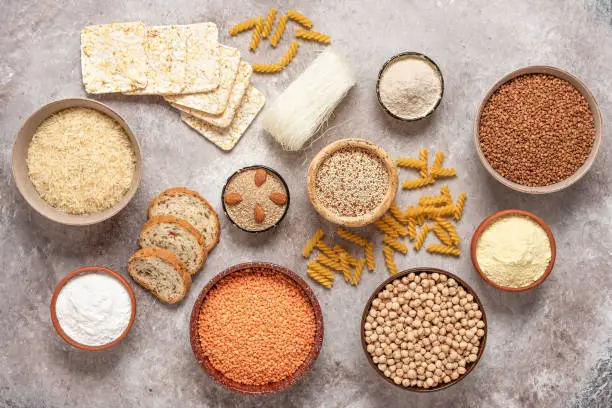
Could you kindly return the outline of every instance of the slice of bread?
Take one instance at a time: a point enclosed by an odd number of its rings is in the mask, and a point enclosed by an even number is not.
[[[150,203],[148,211],[149,218],[158,215],[171,215],[185,220],[197,228],[205,240],[208,253],[219,243],[220,227],[218,216],[208,201],[196,192],[183,187],[177,187],[166,190],[154,198]]]
[[[184,265],[173,253],[165,249],[159,248],[144,248],[134,253],[128,262],[128,271],[130,275],[139,285],[148,290],[160,300],[167,303],[176,303],[183,299],[189,290],[191,283],[191,278]]]
[[[166,215],[159,215],[151,218],[145,223],[140,232],[140,244],[142,248],[163,248],[169,250],[181,260],[191,275],[193,275],[201,269],[207,257],[207,252],[204,239],[197,229],[186,221],[177,217]]]

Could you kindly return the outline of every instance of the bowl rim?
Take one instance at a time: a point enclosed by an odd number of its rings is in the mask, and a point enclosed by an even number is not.
[[[379,71],[376,86],[376,91],[377,99],[380,105],[387,114],[396,119],[407,122],[415,122],[431,116],[441,103],[444,93],[444,78],[438,64],[432,59],[423,53],[410,51],[406,51],[392,56],[385,62]],[[405,58],[407,57],[419,57],[426,60],[428,62],[436,69],[441,81],[441,92],[437,101],[429,112],[419,117],[411,118],[405,118],[392,113],[384,104],[381,99],[379,85],[380,87],[380,81],[383,74],[387,67],[397,59]]]
[[[599,151],[603,136],[603,121],[599,104],[590,90],[579,78],[564,70],[556,67],[544,65],[533,65],[520,68],[506,74],[493,85],[484,96],[477,110],[474,122],[473,135],[473,142],[480,161],[490,175],[496,180],[507,187],[518,192],[533,194],[545,194],[557,192],[569,187],[582,178],[591,168]],[[494,169],[485,157],[480,145],[479,128],[481,115],[484,108],[492,95],[504,84],[518,77],[532,74],[541,74],[554,76],[568,82],[579,91],[586,101],[592,113],[595,129],[595,136],[591,150],[584,163],[569,177],[556,183],[545,186],[525,186],[505,178]]]
[[[89,351],[99,351],[108,349],[114,346],[123,340],[132,328],[135,319],[136,311],[136,300],[133,290],[126,279],[116,271],[102,266],[85,266],[72,271],[62,278],[55,288],[50,303],[50,313],[53,326],[57,333],[65,342],[78,349]],[[118,280],[124,287],[128,293],[131,301],[132,308],[129,323],[121,335],[111,342],[103,345],[95,346],[89,346],[76,341],[66,334],[59,323],[56,313],[56,303],[60,292],[67,282],[78,275],[90,274],[91,273],[103,273],[111,276]]]
[[[477,228],[472,237],[470,247],[470,253],[473,265],[476,270],[484,281],[495,288],[505,291],[512,292],[523,292],[534,288],[538,286],[548,278],[554,267],[556,256],[556,244],[554,236],[551,229],[543,219],[528,211],[517,209],[506,209],[494,213],[485,218]],[[511,215],[520,215],[525,216],[534,221],[544,229],[548,237],[551,249],[551,258],[545,271],[539,279],[529,285],[517,288],[509,287],[501,285],[488,278],[488,276],[483,272],[478,263],[476,252],[479,239],[486,228],[498,219]]]
[[[259,395],[276,393],[292,386],[304,377],[312,368],[320,353],[324,335],[324,324],[323,315],[318,300],[310,287],[299,275],[287,268],[276,264],[265,262],[250,262],[239,264],[229,267],[212,278],[205,286],[194,303],[190,319],[189,330],[190,341],[194,355],[203,370],[214,382],[231,391],[247,395]],[[222,373],[215,369],[203,353],[199,340],[198,325],[199,314],[203,303],[211,289],[222,280],[232,274],[253,269],[263,269],[286,277],[298,287],[310,302],[315,318],[316,332],[313,346],[307,358],[295,372],[281,381],[275,383],[260,385],[244,385],[225,377]]]
[[[350,227],[361,227],[373,223],[385,214],[395,199],[398,187],[398,171],[395,163],[384,149],[372,142],[368,140],[356,138],[347,138],[338,140],[329,144],[320,150],[311,161],[307,173],[307,192],[308,198],[315,209],[323,218],[332,223]],[[315,189],[316,177],[318,171],[322,163],[335,152],[342,149],[353,147],[363,149],[379,158],[387,170],[389,177],[389,187],[382,202],[371,212],[362,216],[352,217],[341,216],[334,213],[322,205],[317,198]]]
[[[75,226],[87,226],[102,222],[114,216],[127,206],[135,195],[140,184],[142,176],[142,159],[140,146],[137,138],[123,117],[115,110],[109,106],[93,99],[74,97],[52,101],[40,107],[30,114],[23,122],[12,145],[11,166],[13,180],[19,192],[23,198],[37,213],[50,220],[64,225]],[[22,182],[18,176],[17,162],[26,161],[27,153],[20,161],[17,149],[18,143],[23,137],[30,137],[25,130],[26,126],[37,117],[47,111],[51,111],[35,124],[37,128],[41,123],[52,115],[63,110],[72,108],[87,108],[96,110],[116,121],[122,128],[128,137],[135,154],[135,161],[134,178],[126,194],[113,206],[100,212],[88,214],[72,214],[64,212],[53,207],[41,198],[26,173],[26,181]],[[30,193],[26,191],[25,184],[30,183],[34,192],[40,199],[40,203],[35,203],[30,197]],[[60,220],[59,217],[68,217]]]
[[[271,230],[277,227],[285,217],[289,210],[290,200],[290,192],[286,182],[279,172],[267,166],[255,164],[243,167],[237,170],[229,176],[226,180],[221,193],[221,201],[223,210],[227,218],[239,229],[246,232],[255,234]],[[246,171],[255,169],[263,169],[274,174],[280,180],[284,187],[287,194],[287,202],[285,208],[285,210],[281,216],[275,223],[264,229],[260,230],[250,230],[241,226],[228,214],[224,198],[227,187],[231,179],[240,173]]]
[[[474,368],[480,361],[485,349],[488,331],[488,325],[485,311],[482,302],[472,287],[462,279],[456,275],[447,271],[438,268],[428,267],[416,267],[407,269],[390,276],[386,279],[373,291],[364,307],[361,320],[360,332],[362,349],[370,365],[378,375],[391,385],[398,387],[405,391],[425,393],[434,392],[442,390],[452,386],[463,380]],[[469,363],[469,368],[466,364],[466,373],[448,383],[432,388],[407,387],[396,383],[381,372],[373,361],[367,349],[367,344],[365,338],[365,325],[367,316],[373,300],[375,299],[379,292],[383,290],[386,285],[411,273],[419,274],[423,272],[443,274],[450,278],[455,279],[467,292],[473,296],[482,314],[482,320],[484,323],[484,331],[476,361]]]

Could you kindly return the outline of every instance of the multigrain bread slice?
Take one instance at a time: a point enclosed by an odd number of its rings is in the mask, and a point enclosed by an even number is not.
[[[177,217],[166,215],[159,215],[151,218],[145,223],[140,232],[140,244],[142,248],[163,248],[169,250],[181,260],[191,275],[193,275],[201,269],[207,257],[207,252],[204,239],[197,229],[186,221]]]
[[[205,240],[207,249],[209,253],[219,242],[220,232],[220,226],[217,214],[208,201],[196,192],[182,187],[177,187],[168,189],[157,196],[150,202],[148,213],[149,218],[162,214],[174,216],[185,220],[194,226],[201,234]]]
[[[191,277],[183,263],[171,252],[165,249],[159,248],[144,248],[134,253],[128,262],[128,271],[130,275],[139,285],[148,290],[160,300],[167,303],[176,303],[183,299],[189,290],[191,283]]]

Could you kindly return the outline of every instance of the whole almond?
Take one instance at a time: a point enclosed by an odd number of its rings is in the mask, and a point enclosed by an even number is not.
[[[273,192],[269,194],[269,199],[273,202],[278,205],[282,205],[286,204],[287,200],[287,196],[285,194],[278,192]]]
[[[265,217],[264,209],[263,208],[260,204],[256,204],[255,208],[254,209],[254,214],[255,220],[257,223],[261,223],[264,221]]]
[[[227,205],[235,205],[239,203],[243,200],[243,197],[238,193],[226,193],[224,197],[224,200]]]
[[[257,169],[255,173],[254,180],[256,186],[258,187],[265,183],[267,176],[267,171],[264,169]]]

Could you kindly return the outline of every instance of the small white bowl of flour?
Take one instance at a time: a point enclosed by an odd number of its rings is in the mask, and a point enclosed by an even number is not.
[[[76,270],[70,273],[60,281],[55,290],[51,302],[51,316],[54,328],[63,340],[76,348],[92,351],[107,349],[119,343],[127,334],[131,328],[135,317],[136,305],[134,294],[129,284],[120,274],[105,267],[93,266],[87,266]]]
[[[414,52],[405,52],[392,57],[384,64],[379,73],[376,90],[379,103],[388,114],[397,119],[408,121],[416,121],[431,115],[441,102],[444,91],[444,83],[442,74],[436,63],[425,55]]]

